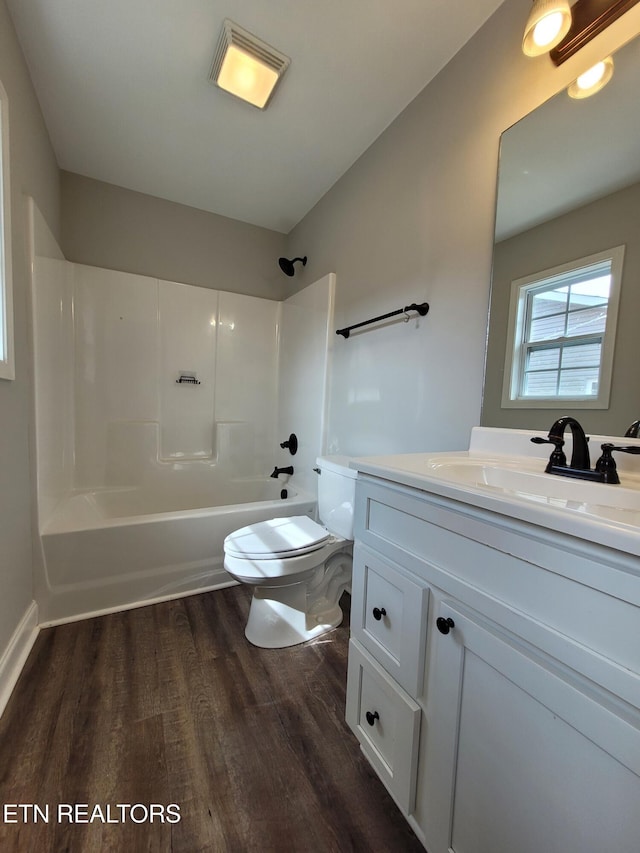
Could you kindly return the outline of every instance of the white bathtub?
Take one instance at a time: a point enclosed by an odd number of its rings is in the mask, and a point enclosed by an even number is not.
[[[228,534],[239,527],[278,516],[315,515],[316,501],[312,496],[287,489],[288,497],[281,499],[282,484],[274,480],[237,480],[226,484],[215,493],[190,489],[183,494],[172,491],[135,488],[103,489],[77,493],[60,502],[44,527],[41,536],[48,596],[47,610],[40,615],[43,622],[55,622],[221,587],[233,582],[223,569],[223,541]]]

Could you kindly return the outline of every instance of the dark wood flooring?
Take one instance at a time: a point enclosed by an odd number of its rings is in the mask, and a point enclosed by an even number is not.
[[[364,851],[375,853],[425,853],[363,756],[344,719],[348,623],[312,643],[283,650],[260,650],[247,643],[243,633],[250,597],[247,587],[236,587],[42,630],[0,723],[0,852],[5,853],[70,853],[164,851],[232,853],[288,853]],[[179,805],[181,818],[177,823],[144,820],[144,807],[127,813],[124,822],[103,823],[99,813],[91,823],[58,822],[58,804],[88,804],[87,820],[98,804],[104,820],[120,821],[118,804]],[[43,812],[49,806],[49,822],[35,821],[32,811],[6,810],[6,806],[37,804]]]

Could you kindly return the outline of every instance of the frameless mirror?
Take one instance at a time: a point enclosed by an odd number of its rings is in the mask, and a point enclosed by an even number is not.
[[[563,413],[579,418],[589,432],[621,435],[640,414],[640,374],[637,345],[640,315],[640,109],[637,101],[640,90],[640,39],[636,38],[615,53],[613,78],[605,88],[588,99],[574,100],[562,91],[505,132],[501,137],[492,282],[481,424],[488,426],[546,429]],[[508,408],[502,406],[510,296],[512,282],[621,245],[625,246],[609,405],[607,409],[562,407]]]

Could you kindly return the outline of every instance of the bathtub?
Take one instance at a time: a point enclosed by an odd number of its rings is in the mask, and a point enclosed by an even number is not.
[[[214,492],[189,489],[182,494],[175,489],[107,488],[76,493],[59,502],[40,533],[47,590],[46,610],[41,613],[41,623],[51,624],[227,586],[233,582],[223,569],[223,541],[229,533],[243,526],[278,516],[315,515],[316,498],[287,487],[285,498],[282,483],[270,480],[233,480]]]

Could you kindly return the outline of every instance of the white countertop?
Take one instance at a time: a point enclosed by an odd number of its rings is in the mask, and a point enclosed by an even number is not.
[[[401,454],[355,458],[350,463],[358,472],[504,515],[640,557],[640,457],[616,454],[621,485],[600,484],[543,473],[551,450],[549,446],[532,444],[530,440],[533,435],[547,436],[543,431],[508,430],[477,427],[473,429],[469,451]],[[591,436],[592,465],[600,452],[600,444],[607,441],[619,444],[640,444],[640,440],[603,436]],[[507,486],[492,484],[492,477],[476,475],[484,471],[498,476],[507,472]],[[570,456],[571,442],[568,434],[565,452]],[[518,481],[520,472],[525,473],[525,485]],[[514,486],[509,483],[509,476],[513,476]]]

